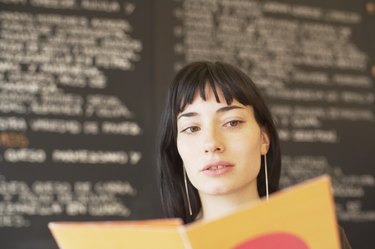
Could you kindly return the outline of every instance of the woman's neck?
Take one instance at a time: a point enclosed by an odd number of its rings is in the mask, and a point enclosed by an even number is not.
[[[245,205],[258,202],[260,199],[256,186],[255,188],[250,188],[239,191],[236,191],[232,193],[228,193],[219,195],[213,195],[204,193],[200,193],[200,197],[202,205],[201,216],[201,220],[206,221],[212,220],[228,214],[232,212]]]

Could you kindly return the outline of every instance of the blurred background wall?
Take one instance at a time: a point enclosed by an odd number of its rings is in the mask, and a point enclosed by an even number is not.
[[[332,176],[338,221],[345,230],[354,248],[371,249],[375,243],[373,232],[375,228],[375,106],[374,102],[375,52],[375,2],[371,0],[266,1],[244,0],[176,0],[172,1],[132,0],[0,0],[0,247],[6,249],[50,249],[57,248],[47,228],[47,222],[58,220],[120,220],[157,218],[162,216],[155,175],[154,143],[167,86],[176,71],[188,62],[196,60],[223,60],[234,64],[246,71],[258,85],[268,102],[276,121],[282,143],[283,163],[281,186],[286,187],[322,174]]]

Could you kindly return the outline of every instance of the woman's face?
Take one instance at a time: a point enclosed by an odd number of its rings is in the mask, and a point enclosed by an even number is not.
[[[217,102],[211,88],[206,85],[206,102],[201,98],[197,92],[192,104],[188,105],[178,116],[177,125],[177,145],[178,151],[182,159],[190,181],[198,190],[200,194],[217,195],[250,192],[257,193],[257,184],[256,179],[260,169],[261,155],[267,153],[269,142],[269,138],[265,131],[261,129],[255,119],[252,107],[243,105],[235,100],[228,106],[221,92],[219,92],[220,102]]]

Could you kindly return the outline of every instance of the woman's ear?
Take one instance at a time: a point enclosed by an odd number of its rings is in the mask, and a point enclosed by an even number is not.
[[[269,150],[270,140],[267,132],[265,128],[263,127],[261,127],[261,154],[263,155],[267,154],[268,150]]]

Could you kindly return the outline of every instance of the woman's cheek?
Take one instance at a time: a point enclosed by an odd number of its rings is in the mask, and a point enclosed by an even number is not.
[[[185,162],[185,160],[188,155],[187,155],[189,152],[189,144],[187,140],[188,139],[186,139],[182,137],[181,137],[177,139],[177,148],[180,155],[184,162]]]

